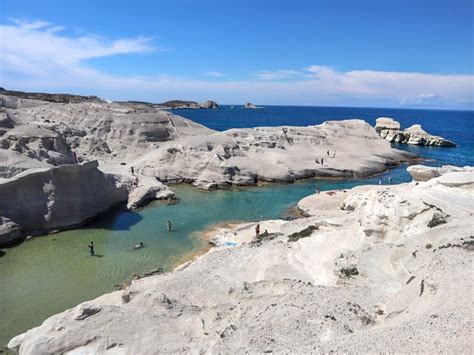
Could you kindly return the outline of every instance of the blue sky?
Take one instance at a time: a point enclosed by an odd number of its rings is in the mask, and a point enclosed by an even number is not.
[[[174,98],[190,99],[199,101],[210,99],[223,103],[255,102],[259,104],[278,104],[457,108],[473,109],[473,2],[460,0],[289,1],[123,1],[50,1],[0,0],[0,86],[13,89],[93,94],[112,99],[131,99],[158,102]]]

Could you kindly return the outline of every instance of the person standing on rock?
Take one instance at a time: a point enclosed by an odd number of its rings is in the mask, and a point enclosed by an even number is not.
[[[321,158],[321,165],[324,165],[324,160],[325,159]]]
[[[258,237],[260,234],[260,226],[258,223],[255,228],[256,236]]]
[[[328,149],[327,152],[327,157],[330,157],[330,153]]]
[[[94,244],[92,240],[88,245],[90,256],[94,256],[95,255]]]
[[[134,169],[132,165],[131,170],[131,174],[134,175]]]
[[[334,159],[336,156],[336,151],[334,151],[333,156]]]

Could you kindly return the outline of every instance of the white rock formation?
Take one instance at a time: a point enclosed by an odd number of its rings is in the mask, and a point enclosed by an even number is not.
[[[422,129],[421,125],[417,124],[413,125],[405,130],[401,130],[400,123],[390,118],[382,117],[377,119],[375,129],[379,135],[393,143],[399,143],[416,145],[452,147],[457,145],[453,142],[438,136],[433,136]]]
[[[345,191],[325,192],[305,198],[298,205],[311,216],[291,221],[262,221],[260,238],[255,239],[254,222],[223,230],[213,240],[220,246],[177,271],[134,281],[127,289],[109,294],[49,318],[41,325],[11,340],[8,346],[22,354],[55,353],[264,353],[375,352],[472,353],[472,316],[473,252],[472,219],[474,211],[474,172],[451,172],[426,182],[384,186],[363,186]]]
[[[398,131],[402,128],[401,127],[400,123],[391,118],[387,117],[381,117],[376,119],[376,123],[375,130],[379,133],[383,130],[391,130]]]
[[[364,177],[385,171],[389,166],[396,165],[411,158],[404,152],[392,149],[389,143],[379,138],[371,126],[360,120],[348,120],[344,121],[329,121],[317,126],[303,127],[262,127],[250,129],[233,129],[223,132],[216,132],[212,134],[191,136],[161,146],[145,155],[134,163],[141,173],[157,177],[162,181],[190,182],[201,188],[213,188],[234,185],[250,185],[262,181],[276,181],[291,182],[299,179],[313,177]]]
[[[471,167],[459,167],[450,165],[439,167],[432,167],[421,165],[411,165],[406,169],[415,181],[427,181],[433,178],[438,177],[449,172],[453,172],[458,171],[458,172],[467,171],[471,171],[474,169]]]
[[[22,236],[34,234],[43,234],[49,231],[66,228],[77,227],[121,202],[127,201],[128,193],[128,187],[132,182],[122,176],[106,174],[99,170],[97,160],[81,164],[67,165],[49,168],[30,169],[11,178],[0,181],[0,245],[5,245],[15,241]]]
[[[217,132],[179,116],[140,103],[108,103],[103,101],[83,102],[72,104],[53,103],[35,100],[33,105],[23,105],[25,99],[12,98],[3,95],[0,102],[4,107],[0,109],[0,182],[9,179],[8,184],[13,189],[23,181],[37,181],[32,178],[20,180],[15,177],[32,169],[59,171],[51,168],[76,165],[81,162],[96,160],[100,162],[101,172],[114,174],[119,180],[128,181],[125,188],[130,194],[128,205],[132,210],[155,198],[172,198],[172,193],[161,183],[172,182],[188,182],[205,189],[235,185],[249,185],[264,181],[277,181],[292,182],[298,179],[312,177],[363,177],[382,172],[391,166],[409,160],[412,155],[391,148],[389,143],[378,136],[372,127],[360,120],[332,121],[317,126],[303,127],[277,127],[246,129],[234,129],[223,132]],[[12,223],[19,223],[7,214],[0,214],[4,225],[1,239],[10,240],[17,232],[11,233]],[[55,186],[56,193],[47,195],[51,202],[66,200],[72,191]],[[83,222],[83,217],[54,223],[56,229],[78,225]],[[30,213],[30,200],[28,196],[14,209],[19,213]],[[44,232],[54,228],[47,223],[34,225],[38,234],[44,226]],[[81,184],[94,183],[87,174],[81,174]],[[10,100],[21,100],[22,105],[14,105],[15,109],[8,109]],[[80,174],[81,168],[66,167],[64,171]],[[5,208],[13,209],[16,202],[7,202]],[[109,208],[117,202],[104,197],[103,202],[110,202]],[[137,176],[140,181],[138,188],[134,188],[133,182]],[[22,236],[33,227],[20,228]],[[108,209],[102,204],[99,210],[91,209],[91,213]],[[94,196],[84,197],[93,200]]]
[[[129,210],[133,210],[145,205],[152,200],[159,200],[163,199],[165,200],[174,199],[175,197],[174,193],[167,186],[160,182],[155,178],[147,176],[141,176],[136,178],[134,184],[136,183],[129,193],[127,207]]]

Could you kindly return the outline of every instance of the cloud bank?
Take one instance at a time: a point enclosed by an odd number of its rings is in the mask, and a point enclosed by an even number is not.
[[[92,59],[118,55],[137,54],[160,50],[149,37],[128,38],[108,40],[95,35],[71,36],[66,34],[65,28],[41,21],[31,22],[12,20],[12,24],[0,25],[0,87],[29,91],[67,92],[93,94],[112,99],[134,99],[158,102],[176,98],[191,99],[199,101],[210,99],[223,103],[239,103],[248,101],[265,104],[414,107],[474,109],[474,75],[438,74],[361,70],[341,71],[327,66],[311,65],[305,68],[285,69],[274,71],[259,71],[243,79],[233,80],[230,75],[214,71],[203,73],[203,78],[189,78],[166,75],[140,76],[115,75],[94,68],[88,61]]]

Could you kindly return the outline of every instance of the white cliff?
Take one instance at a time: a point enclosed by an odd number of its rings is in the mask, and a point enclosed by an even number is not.
[[[122,176],[104,173],[98,169],[98,161],[91,161],[82,164],[66,165],[50,168],[30,169],[11,178],[0,181],[0,245],[6,245],[28,235],[42,234],[55,230],[80,226],[89,220],[107,211],[114,206],[121,202],[127,201],[129,187],[133,181]]]
[[[474,209],[474,173],[471,168],[446,173],[429,181],[387,186],[362,186],[349,190],[325,192],[302,199],[298,205],[309,217],[288,221],[259,221],[261,234],[255,238],[255,223],[246,223],[230,229],[221,229],[211,240],[218,246],[192,263],[184,265],[173,272],[136,280],[128,288],[100,297],[47,319],[42,325],[12,339],[8,346],[21,354],[76,353],[245,353],[309,353],[328,352],[353,353],[381,352],[472,353],[472,316],[473,252],[472,220]]]

